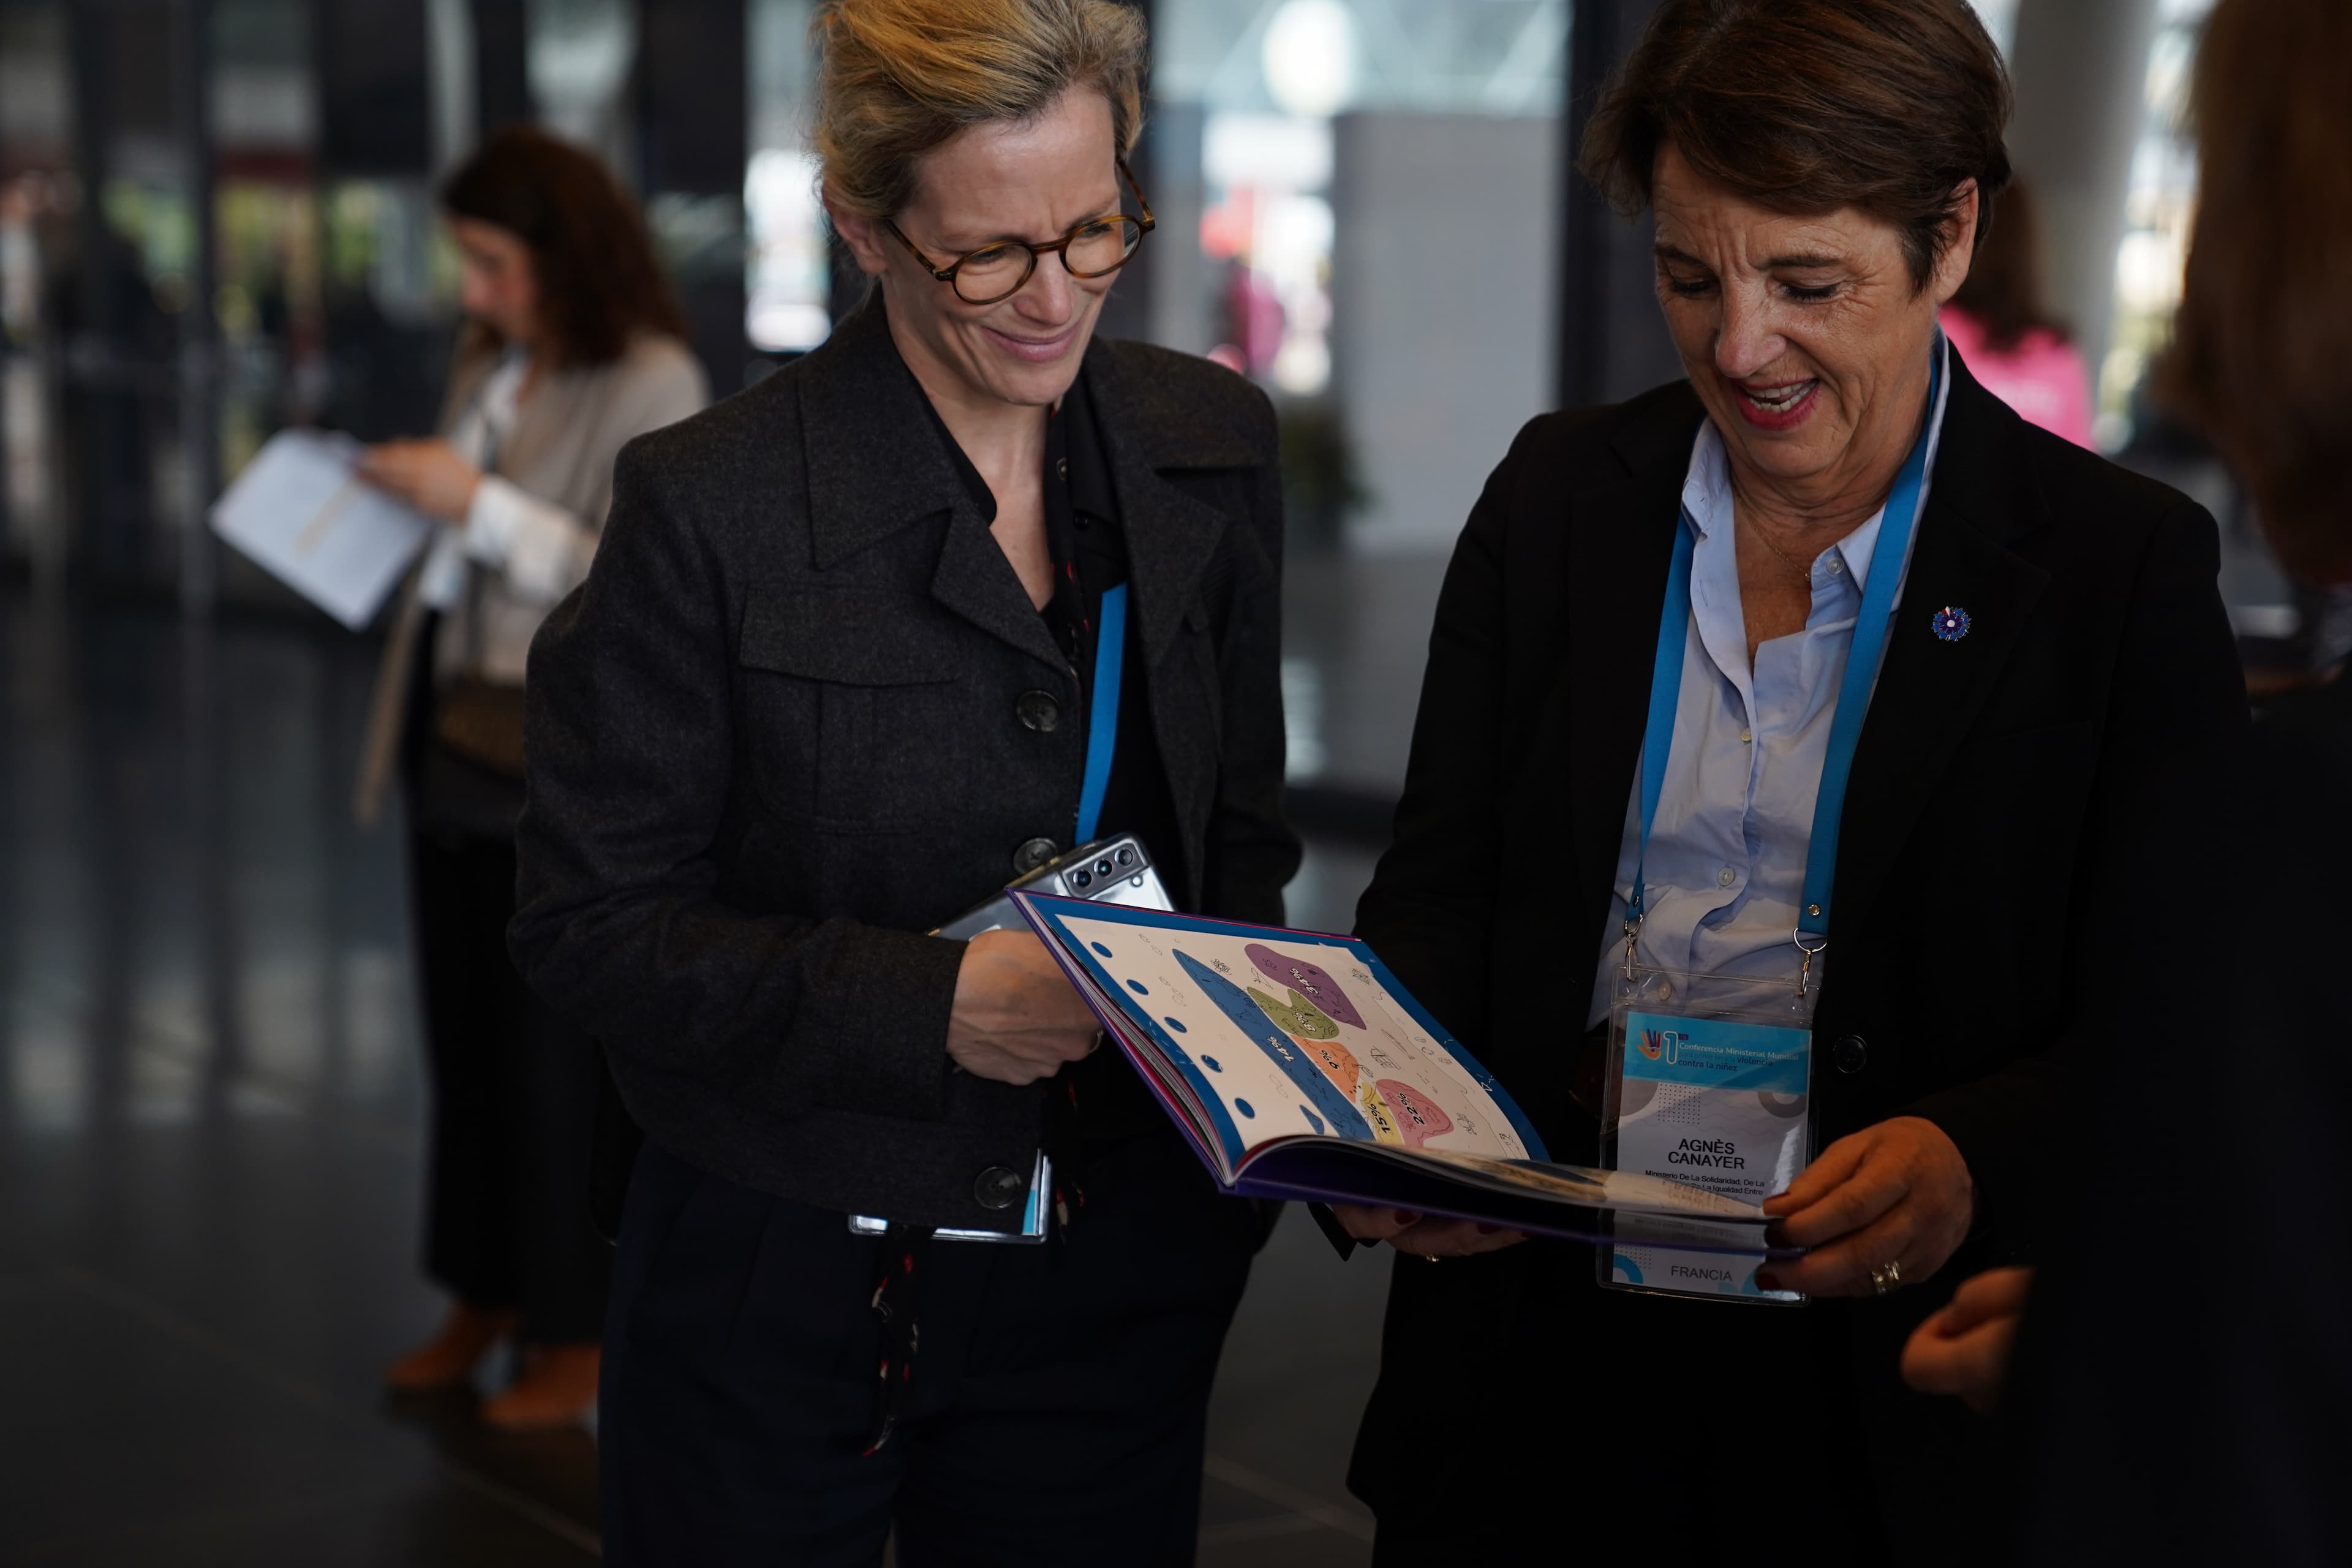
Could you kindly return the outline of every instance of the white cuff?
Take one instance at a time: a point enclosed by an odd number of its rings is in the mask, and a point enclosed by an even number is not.
[[[464,541],[457,530],[443,527],[436,527],[419,584],[420,598],[428,608],[446,612],[455,607],[464,594],[467,566]]]
[[[504,565],[525,509],[530,505],[533,499],[510,481],[494,474],[483,474],[478,481],[462,526],[467,555],[479,563],[495,568]]]
[[[465,524],[466,552],[475,562],[501,571],[510,590],[520,599],[551,605],[583,579],[595,538],[568,510],[535,496],[499,475],[484,475],[477,485]]]

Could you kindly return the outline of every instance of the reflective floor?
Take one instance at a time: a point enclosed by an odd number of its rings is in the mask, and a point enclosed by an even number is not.
[[[422,1085],[394,831],[359,834],[345,807],[372,668],[355,640],[263,624],[193,634],[153,616],[47,611],[0,595],[0,1561],[12,1564],[556,1564],[597,1555],[593,1438],[585,1429],[521,1439],[479,1428],[467,1398],[401,1405],[379,1393],[379,1366],[430,1327],[437,1304],[413,1265],[420,1181]],[[1216,1390],[1200,1560],[1205,1565],[1366,1563],[1370,1522],[1340,1484],[1348,1446],[1370,1376],[1386,1263],[1337,1264],[1303,1215],[1291,1215],[1259,1263]],[[1370,860],[1364,849],[1318,843],[1293,893],[1296,922],[1344,930]]]

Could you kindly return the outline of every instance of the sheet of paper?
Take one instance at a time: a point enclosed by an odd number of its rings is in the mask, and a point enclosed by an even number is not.
[[[210,510],[211,527],[217,535],[352,630],[364,629],[433,533],[434,521],[360,479],[353,469],[361,447],[347,437],[309,430],[287,430],[267,442]]]
[[[1318,1133],[1412,1149],[1450,1150],[1508,1160],[1531,1157],[1541,1147],[1532,1133],[1374,973],[1373,961],[1345,939],[1128,910],[1092,912],[1055,900],[1050,919],[1067,933],[1103,989],[1118,995],[1231,1128],[1230,1155],[1283,1135]]]

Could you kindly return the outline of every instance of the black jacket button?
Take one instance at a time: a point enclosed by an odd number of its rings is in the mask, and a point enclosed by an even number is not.
[[[1031,731],[1050,732],[1057,727],[1061,712],[1059,701],[1049,692],[1034,689],[1021,694],[1016,702],[1016,713],[1021,723]]]
[[[1040,837],[1024,842],[1013,852],[1013,864],[1016,875],[1025,875],[1054,858],[1059,852],[1059,847],[1054,839]]]
[[[982,1172],[975,1182],[974,1199],[981,1206],[992,1210],[1001,1210],[1010,1207],[1025,1192],[1026,1181],[1013,1169],[1000,1165],[989,1167]]]
[[[1848,1035],[1838,1040],[1832,1054],[1836,1067],[1843,1073],[1850,1075],[1859,1073],[1867,1064],[1869,1050],[1867,1040],[1857,1035]]]

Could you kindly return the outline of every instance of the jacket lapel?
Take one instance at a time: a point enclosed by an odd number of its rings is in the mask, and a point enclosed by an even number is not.
[[[2050,575],[2011,549],[2011,543],[2049,521],[2046,505],[2032,483],[2018,439],[2018,417],[1973,380],[1955,353],[1953,384],[1927,505],[1881,675],[1857,745],[1840,840],[1832,931],[1865,921],[1910,831],[2013,655]],[[1945,605],[1967,611],[1969,629],[1956,642],[1937,637],[1931,619]]]
[[[956,498],[929,590],[935,601],[970,623],[1064,675],[1069,674],[1069,663],[988,526],[966,497]],[[961,480],[950,479],[960,489]]]
[[[1156,668],[1171,645],[1202,574],[1217,551],[1227,520],[1218,510],[1172,482],[1170,473],[1259,467],[1265,458],[1245,442],[1202,418],[1200,410],[1167,395],[1147,377],[1136,375],[1114,345],[1098,342],[1089,348],[1085,372],[1108,458],[1129,560],[1131,595],[1148,668]]]
[[[1202,705],[1195,681],[1181,678],[1166,658],[1228,526],[1226,514],[1173,481],[1171,474],[1259,468],[1268,458],[1240,437],[1203,416],[1203,410],[1171,395],[1139,367],[1123,346],[1099,342],[1090,347],[1083,374],[1109,467],[1128,560],[1130,596],[1141,653],[1146,702],[1178,822],[1181,825],[1189,902],[1201,895],[1206,829],[1213,810],[1217,761],[1223,750],[1217,709]]]
[[[952,466],[922,390],[898,353],[878,297],[845,317],[827,343],[814,353],[800,389],[814,564],[824,570],[916,522],[948,513],[948,525],[929,591],[941,606],[1058,672],[1067,664]]]
[[[1559,717],[1547,726],[1563,741],[1576,874],[1587,912],[1605,910],[1620,854],[1628,796],[1638,763],[1666,575],[1691,446],[1703,413],[1687,383],[1678,383],[1627,412],[1630,416],[1609,440],[1621,466],[1619,478],[1570,500],[1576,517],[1567,537],[1565,601],[1569,607],[1565,671],[1549,707]]]

